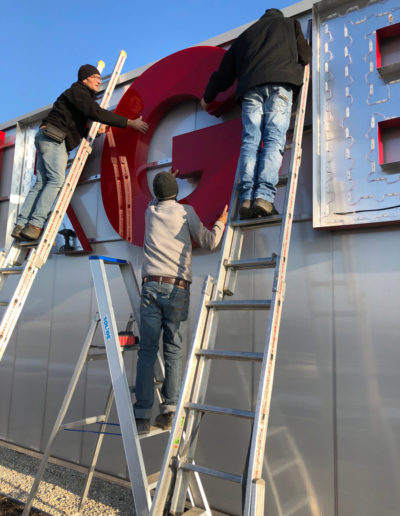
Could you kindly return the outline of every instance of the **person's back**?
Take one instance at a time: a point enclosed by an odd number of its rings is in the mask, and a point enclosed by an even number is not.
[[[238,163],[240,202],[239,214],[242,219],[270,215],[276,212],[273,203],[275,197],[286,137],[286,132],[289,125],[293,96],[302,84],[303,76],[303,66],[311,61],[311,49],[303,35],[298,21],[284,16],[278,9],[269,9],[257,22],[245,31],[235,40],[222,59],[218,70],[211,75],[201,102],[203,109],[208,110],[218,93],[227,90],[237,78],[236,99],[241,103],[243,128],[241,150]]]
[[[234,57],[238,84],[236,97],[240,98],[245,91],[254,86],[265,83],[286,83],[296,86],[301,85],[303,76],[302,68],[299,64],[299,54],[297,48],[296,25],[297,21],[290,18],[285,18],[278,10],[270,9],[259,20],[240,35],[233,43],[231,49]]]

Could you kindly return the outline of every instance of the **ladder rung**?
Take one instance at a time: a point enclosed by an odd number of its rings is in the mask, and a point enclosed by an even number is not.
[[[213,359],[231,360],[246,361],[263,361],[263,353],[247,352],[224,351],[203,349],[197,351],[196,354],[201,357]]]
[[[25,248],[37,247],[39,243],[41,237],[42,235],[38,238],[40,239],[34,240],[28,241],[29,240],[23,241],[19,241],[17,245],[16,243],[16,247]]]
[[[236,227],[244,229],[253,229],[259,227],[269,226],[280,225],[282,221],[282,215],[270,215],[272,216],[254,218],[250,219],[242,220],[235,220],[231,222],[232,227]]]
[[[289,177],[286,173],[285,175],[280,175],[279,178],[278,185],[276,186],[286,185],[288,181]]]
[[[296,466],[300,463],[298,459],[292,459],[290,460],[284,460],[280,461],[277,465],[271,467],[271,472],[273,476],[276,476],[291,468],[292,466]]]
[[[211,405],[207,405],[194,403],[186,403],[185,407],[192,410],[200,411],[200,412],[216,414],[221,415],[226,415],[238,417],[248,419],[254,419],[255,412],[251,411],[241,410],[215,406]]]
[[[95,416],[63,424],[60,428],[63,429],[72,429],[81,426],[90,425],[96,423],[101,423],[105,422],[105,415],[98,415],[100,416]]]
[[[284,147],[284,151],[289,150],[292,148],[293,144],[286,144]]]
[[[200,466],[196,464],[185,463],[181,465],[181,469],[189,471],[192,471],[219,478],[241,484],[242,482],[242,475],[236,475]]]
[[[210,308],[214,308],[216,310],[269,310],[271,307],[271,300],[235,300],[231,301],[213,301],[209,302],[206,306]]]
[[[276,258],[272,257],[265,258],[261,258],[242,260],[234,260],[230,261],[228,259],[224,264],[226,268],[230,268],[238,270],[253,269],[271,268],[275,267],[276,263]]]
[[[0,273],[6,275],[15,275],[23,273],[24,267],[11,267],[9,268],[0,268]]]
[[[9,305],[9,301],[3,300],[4,301],[0,301],[0,306],[7,306]]]

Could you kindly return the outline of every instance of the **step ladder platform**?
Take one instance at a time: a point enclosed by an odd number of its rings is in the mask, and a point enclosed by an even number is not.
[[[204,413],[216,414],[219,415],[227,415],[247,419],[254,419],[255,413],[251,411],[236,409],[227,408],[216,406],[203,404],[193,403],[187,403],[185,406],[186,408]]]
[[[247,229],[251,229],[263,227],[280,225],[282,222],[282,215],[278,214],[276,215],[272,215],[265,217],[260,217],[248,219],[240,220],[236,220],[232,221],[232,227],[236,228]]]
[[[271,307],[271,300],[232,300],[228,301],[222,300],[224,301],[211,301],[206,304],[207,307],[222,311],[223,310],[269,310]]]
[[[263,360],[263,353],[233,351],[215,350],[201,349],[196,352],[197,356],[210,359],[223,360],[249,361],[257,361],[259,362]]]

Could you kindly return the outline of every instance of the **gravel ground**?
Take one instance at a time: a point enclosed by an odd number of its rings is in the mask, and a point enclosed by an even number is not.
[[[84,486],[85,477],[82,473],[56,465],[48,464],[33,506],[51,515],[73,515],[78,509],[81,493]],[[39,460],[30,456],[7,448],[0,445],[0,493],[25,502],[29,492],[39,465]],[[95,515],[108,516],[119,515],[130,516],[134,515],[132,495],[129,489],[102,479],[94,478],[83,513],[85,515]],[[0,503],[0,515],[19,514],[4,506],[7,502],[3,500],[3,509]]]

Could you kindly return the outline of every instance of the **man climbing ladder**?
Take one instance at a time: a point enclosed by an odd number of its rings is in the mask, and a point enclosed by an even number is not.
[[[22,274],[11,301],[6,303],[8,307],[0,324],[0,361],[4,353],[38,270],[43,266],[46,261],[88,156],[91,152],[94,140],[99,130],[101,122],[120,127],[130,127],[145,133],[149,125],[140,119],[131,120],[106,110],[127,54],[121,51],[100,105],[96,104],[95,97],[100,85],[100,70],[92,65],[83,65],[78,72],[78,80],[58,98],[49,114],[42,123],[36,138],[36,144],[38,151],[38,176],[36,184],[30,191],[22,208],[12,235],[16,239],[7,253],[0,257],[0,290],[9,274]],[[43,227],[51,207],[64,180],[64,174],[69,150],[75,147],[83,138],[45,229]],[[26,254],[26,247],[21,247],[18,238],[34,240],[40,237],[39,243],[32,244],[33,249],[24,267],[14,267],[22,262]],[[89,120],[94,120],[86,137],[86,125]]]

